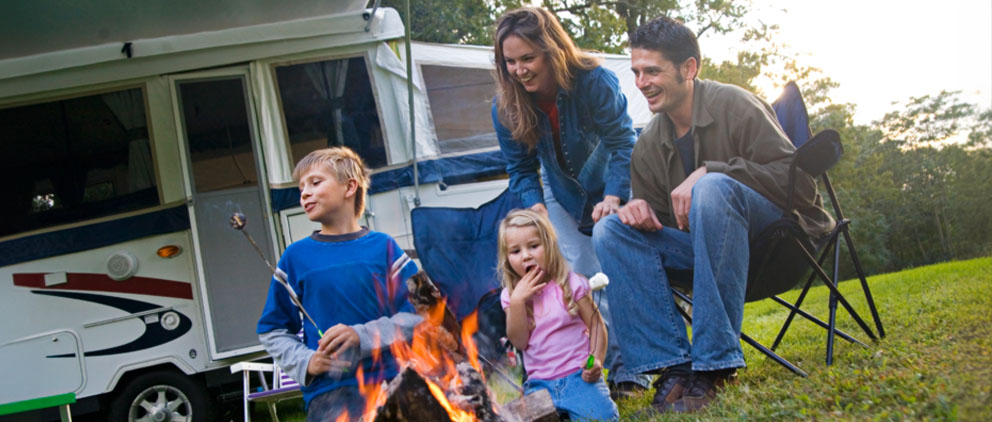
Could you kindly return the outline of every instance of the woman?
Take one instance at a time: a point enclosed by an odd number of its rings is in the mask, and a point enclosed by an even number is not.
[[[578,49],[553,14],[541,8],[522,8],[505,13],[497,22],[494,37],[494,45],[498,90],[492,110],[492,119],[507,166],[510,190],[519,196],[525,206],[548,216],[559,235],[561,249],[573,270],[588,277],[600,271],[589,234],[595,221],[616,211],[630,196],[629,160],[636,136],[626,110],[627,102],[614,73],[600,66],[601,59]],[[612,379],[624,390],[637,389],[631,382],[646,388],[647,378],[623,372],[615,342],[611,341],[606,366],[611,369]],[[608,307],[604,300],[600,305],[604,318],[609,322]]]

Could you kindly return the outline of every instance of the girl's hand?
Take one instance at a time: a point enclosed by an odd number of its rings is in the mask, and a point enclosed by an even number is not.
[[[587,369],[583,366],[582,379],[588,383],[594,383],[598,381],[602,376],[602,371],[603,369],[601,361],[597,358],[596,358],[592,367]]]
[[[545,272],[540,267],[535,266],[526,273],[512,290],[511,299],[511,303],[515,303],[524,304],[539,292],[546,285]]]

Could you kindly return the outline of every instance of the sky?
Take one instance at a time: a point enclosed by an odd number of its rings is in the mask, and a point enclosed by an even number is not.
[[[834,102],[856,104],[855,124],[868,124],[883,117],[885,113],[895,110],[894,101],[905,103],[909,98],[937,94],[942,90],[960,90],[962,100],[987,109],[992,107],[992,0],[902,0],[834,0],[829,2],[805,0],[755,0],[751,17],[781,26],[777,40],[787,44],[787,50],[798,55],[798,63],[816,67],[839,84],[830,94]],[[733,59],[739,46],[739,34],[723,36],[705,33],[700,40],[701,53],[717,61]],[[767,82],[758,84],[772,100],[780,93]]]

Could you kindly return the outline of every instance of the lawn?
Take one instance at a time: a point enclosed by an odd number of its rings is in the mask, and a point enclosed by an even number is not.
[[[796,320],[777,351],[809,373],[807,378],[798,377],[749,347],[744,348],[748,368],[740,373],[740,383],[727,389],[713,406],[700,413],[688,415],[663,415],[652,418],[639,418],[633,415],[649,405],[651,395],[620,402],[621,419],[636,421],[745,420],[887,420],[992,421],[992,257],[935,265],[870,277],[869,282],[885,327],[886,337],[876,343],[871,343],[842,308],[838,312],[838,327],[869,344],[868,349],[836,339],[834,366],[825,366],[825,330],[805,320]],[[762,343],[770,346],[788,311],[776,303],[767,300],[746,305],[744,331]],[[811,291],[802,308],[825,319],[827,311],[827,290],[821,285]],[[858,282],[841,282],[840,289],[852,302],[857,311],[872,324]],[[304,421],[298,401],[280,405],[280,420]],[[253,414],[252,420],[267,420],[268,413],[260,405]],[[790,292],[783,297],[793,302],[799,292]]]

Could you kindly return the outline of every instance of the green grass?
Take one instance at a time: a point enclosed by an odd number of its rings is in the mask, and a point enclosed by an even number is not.
[[[992,257],[934,265],[872,277],[868,280],[886,330],[886,337],[873,344],[841,307],[838,311],[838,327],[867,343],[870,347],[864,348],[838,338],[835,343],[834,366],[825,366],[825,330],[798,317],[778,349],[781,355],[797,364],[810,374],[807,378],[798,377],[748,346],[744,347],[748,368],[740,372],[740,383],[727,389],[712,406],[700,413],[685,415],[660,415],[653,418],[636,418],[635,413],[649,406],[651,395],[620,402],[621,420],[642,421],[746,420],[879,420],[992,421],[992,284]],[[744,333],[769,346],[787,315],[787,309],[769,300],[748,304],[745,309]],[[874,329],[859,282],[842,282],[839,288]],[[827,313],[827,289],[819,286],[811,290],[802,308],[825,320]],[[298,402],[286,402],[280,408],[280,420],[301,421],[305,419]],[[252,420],[268,420],[267,411],[260,405],[253,414]],[[782,295],[786,300],[795,301],[798,291]]]

